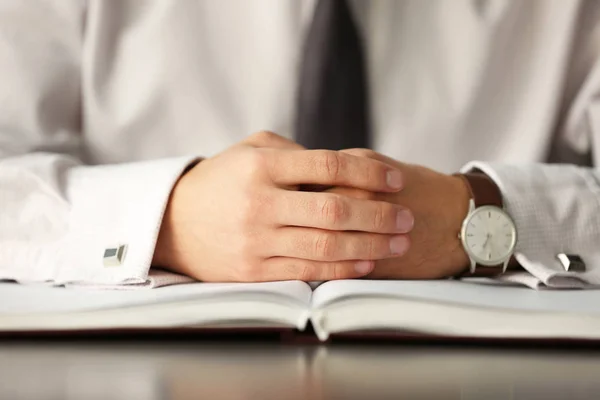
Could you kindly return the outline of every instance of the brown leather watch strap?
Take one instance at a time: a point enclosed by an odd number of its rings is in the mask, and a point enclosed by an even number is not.
[[[503,204],[502,195],[497,185],[486,175],[482,173],[469,173],[465,174],[458,175],[467,181],[467,185],[470,191],[471,196],[473,199],[476,207],[479,207],[487,205],[492,205],[503,209]]]

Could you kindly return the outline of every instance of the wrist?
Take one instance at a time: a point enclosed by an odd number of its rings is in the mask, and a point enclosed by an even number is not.
[[[447,276],[455,276],[469,267],[469,258],[463,246],[459,236],[463,222],[468,214],[469,202],[471,198],[470,191],[465,181],[460,176],[450,175],[452,192],[453,193],[451,207],[451,224],[452,230],[449,234],[450,247],[449,258],[449,264],[451,268]]]
[[[163,268],[175,273],[189,275],[181,266],[180,257],[180,251],[177,238],[178,237],[177,230],[178,221],[182,220],[178,216],[183,208],[181,204],[186,191],[187,181],[187,175],[201,160],[188,167],[182,174],[172,189],[168,202],[163,215],[152,261],[152,266]]]
[[[171,265],[170,255],[173,254],[173,227],[174,223],[173,212],[173,203],[175,196],[175,191],[176,185],[171,194],[161,222],[159,233],[155,247],[152,262],[152,266],[159,267],[172,270]]]

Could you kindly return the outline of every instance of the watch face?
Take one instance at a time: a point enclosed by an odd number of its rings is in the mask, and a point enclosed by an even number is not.
[[[483,206],[476,209],[464,222],[462,228],[461,235],[465,249],[470,256],[480,264],[490,266],[500,264],[510,257],[513,252],[516,242],[516,229],[514,223],[508,214],[498,207],[492,206]]]

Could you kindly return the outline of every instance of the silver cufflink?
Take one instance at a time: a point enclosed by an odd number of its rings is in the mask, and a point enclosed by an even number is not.
[[[114,247],[106,248],[104,252],[103,259],[103,265],[106,267],[120,266],[123,262],[126,254],[127,246],[125,245],[121,245]]]
[[[577,255],[571,255],[563,253],[557,254],[557,258],[565,270],[571,272],[585,272],[586,268],[585,264],[581,258]]]

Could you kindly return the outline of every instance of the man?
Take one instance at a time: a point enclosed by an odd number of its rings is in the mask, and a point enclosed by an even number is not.
[[[542,164],[548,161],[585,165],[595,158],[600,130],[600,109],[596,100],[600,84],[600,7],[596,1],[558,0],[519,1],[473,0],[450,1],[224,0],[145,1],[6,0],[0,6],[0,279],[107,287],[158,286],[192,278],[207,281],[319,280],[362,277],[404,279],[491,275],[533,286],[586,287],[600,283],[600,188],[598,171],[588,167]],[[587,270],[566,270],[557,255],[580,254]],[[292,139],[313,148],[371,147],[375,150],[307,150]]]

